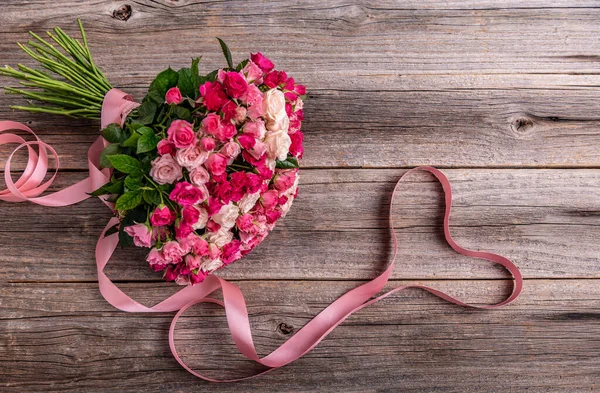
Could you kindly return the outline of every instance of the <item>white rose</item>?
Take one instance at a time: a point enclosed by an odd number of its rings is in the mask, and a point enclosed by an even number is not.
[[[186,148],[177,150],[176,157],[177,162],[182,166],[187,168],[190,172],[204,163],[208,159],[209,153],[196,145]]]
[[[260,197],[260,192],[257,192],[253,194],[247,194],[242,197],[238,202],[238,206],[241,214],[245,214],[246,213],[252,209]]]
[[[222,247],[227,244],[233,240],[233,233],[227,229],[222,228],[217,232],[212,232],[208,233],[207,240],[208,242],[213,243],[218,247]]]
[[[206,261],[201,264],[200,269],[203,271],[210,273],[218,269],[223,266],[223,262],[220,259],[210,260],[210,258],[206,258]]]
[[[266,137],[264,142],[267,147],[267,154],[268,158],[273,159],[285,160],[288,154],[291,144],[291,140],[287,132],[281,131],[274,132],[268,133]]]
[[[212,220],[223,227],[221,228],[229,229],[233,227],[239,215],[239,208],[233,202],[230,202],[226,205],[222,206],[218,213],[212,216]]]
[[[195,224],[192,225],[192,226],[194,230],[199,229],[204,229],[208,220],[208,213],[206,209],[202,207],[196,206],[194,206],[200,213],[198,220]]]
[[[267,129],[271,131],[283,131],[287,133],[289,129],[289,118],[285,112],[282,114],[277,115],[274,119],[269,119],[267,122]]]
[[[266,116],[270,119],[274,119],[281,114],[285,114],[285,97],[282,91],[276,88],[267,91],[264,95],[263,103]]]

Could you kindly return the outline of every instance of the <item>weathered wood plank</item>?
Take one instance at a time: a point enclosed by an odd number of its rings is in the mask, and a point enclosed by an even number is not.
[[[468,166],[600,166],[598,125],[597,63],[600,46],[594,38],[600,31],[596,22],[599,11],[590,3],[557,5],[549,0],[523,7],[518,1],[501,7],[461,2],[431,2],[425,8],[421,4],[312,2],[292,6],[282,3],[210,3],[142,1],[130,4],[133,16],[126,22],[111,17],[120,3],[100,1],[78,5],[76,15],[70,3],[40,1],[21,4],[10,2],[3,8],[0,49],[4,63],[29,62],[12,42],[24,40],[28,28],[40,32],[59,23],[73,33],[75,15],[83,18],[89,29],[96,58],[114,83],[140,97],[153,76],[168,65],[184,66],[193,53],[204,54],[206,71],[223,63],[213,36],[225,37],[239,59],[249,51],[259,49],[272,56],[284,68],[308,85],[312,97],[307,103],[305,167],[333,166],[402,167],[427,164],[451,167]],[[32,121],[32,127],[61,153],[64,169],[86,168],[85,151],[98,132],[90,123],[12,113],[6,108],[16,97],[0,97],[0,118]],[[127,50],[114,42],[127,36]],[[18,15],[32,15],[26,23]],[[252,49],[246,37],[253,36]]]
[[[513,259],[529,278],[558,277],[600,277],[600,216],[598,204],[600,197],[600,170],[479,170],[445,170],[454,186],[453,235],[465,247],[496,252]],[[250,279],[363,279],[374,276],[389,262],[389,234],[387,227],[387,211],[393,184],[404,171],[384,169],[356,170],[306,170],[302,172],[300,195],[290,213],[262,245],[245,258],[219,273],[225,278]],[[94,251],[97,237],[110,216],[109,210],[96,199],[66,208],[49,208],[26,204],[5,204],[0,207],[4,223],[0,230],[0,277],[10,281],[37,280],[43,281],[78,280],[95,280]],[[395,278],[505,278],[505,271],[488,262],[475,260],[457,255],[443,241],[441,227],[443,204],[440,187],[428,174],[415,174],[401,187],[394,212],[400,243],[399,262],[394,274]],[[118,250],[108,268],[111,277],[121,280],[161,280],[145,266],[143,249]],[[64,187],[83,175],[62,173],[55,187]]]
[[[339,391],[397,391],[454,391],[468,392],[491,391],[581,391],[599,388],[600,344],[596,338],[600,332],[597,304],[600,299],[599,280],[526,281],[524,296],[515,304],[496,311],[475,311],[450,305],[421,291],[408,290],[358,312],[337,329],[313,351],[297,362],[262,378],[233,385],[210,385],[210,391],[234,391],[260,389],[272,391],[332,390]],[[0,337],[1,385],[7,391],[58,391],[67,390],[175,392],[205,390],[209,386],[186,373],[171,357],[166,340],[171,314],[127,314],[114,309],[101,298],[94,284],[8,284],[0,289],[0,325],[4,334]],[[251,282],[238,283],[246,296],[258,351],[264,356],[290,336],[281,332],[296,331],[325,306],[358,283],[333,281],[311,282]],[[188,363],[212,376],[248,375],[255,367],[242,360],[228,335],[222,311],[212,307],[198,306],[185,315],[176,334],[178,349]],[[504,281],[435,281],[428,284],[473,302],[492,302],[500,299],[509,286]],[[173,292],[175,286],[164,284],[125,284],[123,289],[140,301],[151,304]]]

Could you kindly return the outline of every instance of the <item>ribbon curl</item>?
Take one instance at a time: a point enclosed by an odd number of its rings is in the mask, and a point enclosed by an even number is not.
[[[100,236],[96,246],[96,260],[100,292],[107,302],[119,309],[128,312],[177,312],[170,326],[168,339],[172,355],[182,367],[195,376],[211,382],[231,382],[253,378],[293,362],[311,350],[334,329],[353,313],[406,288],[420,288],[451,303],[470,308],[489,309],[500,307],[513,302],[522,291],[523,279],[518,267],[506,258],[492,253],[468,250],[458,245],[451,236],[449,226],[452,198],[450,182],[442,172],[432,167],[425,166],[414,168],[406,172],[395,185],[389,212],[389,222],[394,248],[393,257],[387,269],[376,278],[347,292],[322,311],[282,345],[265,357],[259,358],[254,345],[244,296],[238,287],[214,275],[210,275],[200,284],[186,287],[152,307],[147,307],[132,299],[115,285],[103,271],[118,244],[118,234],[104,236],[107,229],[118,223],[117,217],[110,220]],[[447,242],[456,252],[470,257],[488,260],[501,265],[509,271],[514,280],[512,293],[504,300],[495,304],[480,306],[466,303],[433,288],[421,285],[403,285],[377,296],[391,277],[398,251],[398,243],[393,223],[392,210],[394,197],[403,179],[417,170],[432,173],[441,184],[445,195],[444,234]],[[6,190],[0,190],[0,200],[11,202],[27,201],[46,206],[65,206],[77,203],[90,197],[90,193],[109,181],[111,173],[110,169],[99,169],[99,160],[102,149],[106,146],[106,142],[101,136],[93,143],[88,152],[89,177],[63,190],[39,197],[50,186],[56,177],[59,165],[58,155],[52,147],[39,139],[29,127],[12,121],[1,121],[0,126],[0,145],[12,143],[20,144],[9,156],[5,165]],[[222,306],[225,310],[229,330],[238,349],[249,359],[268,367],[266,371],[248,377],[224,380],[209,378],[191,369],[179,356],[175,347],[174,334],[177,321],[187,309],[198,303],[213,303]],[[126,93],[113,89],[107,93],[103,104],[101,122],[103,128],[112,123],[123,124],[128,113],[139,105]],[[29,155],[26,167],[18,180],[14,182],[11,175],[11,162],[15,152],[26,147]],[[48,151],[56,158],[56,168],[49,180],[44,181],[48,171]],[[28,142],[18,135],[5,131],[18,130],[32,134],[36,140]],[[207,297],[218,289],[222,290],[223,301]],[[39,154],[32,148],[37,144]],[[112,209],[112,204],[102,200]]]

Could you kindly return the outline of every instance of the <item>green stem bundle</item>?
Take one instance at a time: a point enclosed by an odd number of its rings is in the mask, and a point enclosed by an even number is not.
[[[63,30],[58,27],[47,33],[51,40],[61,48],[64,53],[51,43],[32,32],[29,34],[34,38],[25,45],[18,43],[19,47],[35,60],[50,73],[33,69],[22,64],[18,64],[16,69],[9,66],[0,69],[0,74],[20,80],[20,84],[25,87],[42,90],[21,89],[10,87],[5,87],[5,93],[21,95],[30,102],[28,106],[11,106],[10,108],[24,111],[64,115],[72,117],[89,118],[100,118],[101,108],[104,96],[112,87],[104,75],[93,61],[84,29],[80,20],[78,20],[82,43],[66,34]],[[39,105],[35,102],[40,102],[48,105]]]

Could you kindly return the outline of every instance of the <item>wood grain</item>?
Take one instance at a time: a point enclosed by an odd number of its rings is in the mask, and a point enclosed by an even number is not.
[[[465,247],[496,252],[513,259],[521,268],[525,276],[533,278],[600,277],[600,204],[600,173],[596,170],[481,170],[445,170],[454,187],[454,208],[451,220],[453,236]],[[263,244],[242,260],[220,272],[225,279],[361,279],[375,276],[389,261],[388,205],[393,186],[404,170],[348,170],[303,170],[301,177],[300,195],[289,214]],[[96,199],[69,207],[50,209],[26,203],[0,207],[6,226],[0,229],[0,242],[5,249],[0,258],[0,275],[11,281],[95,280],[94,255],[95,243],[111,212]],[[505,271],[486,261],[475,260],[455,254],[446,244],[442,236],[443,201],[440,187],[429,174],[413,174],[401,187],[394,211],[395,223],[400,242],[400,254],[394,278],[505,278]],[[146,267],[142,248],[118,250],[107,269],[111,277],[121,280],[160,280],[159,276]],[[63,173],[55,187],[63,188],[84,175]]]
[[[475,311],[450,305],[419,290],[407,290],[355,314],[302,360],[262,378],[233,385],[210,385],[212,391],[249,391],[253,390],[286,391],[334,390],[375,391],[438,391],[475,392],[496,390],[498,386],[515,391],[578,391],[578,387],[587,386],[593,391],[600,386],[597,370],[600,359],[600,322],[597,306],[600,296],[599,280],[527,281],[524,295],[515,305],[497,311]],[[5,333],[0,340],[5,391],[65,391],[69,390],[174,392],[189,389],[206,389],[206,385],[184,372],[170,356],[166,340],[171,314],[133,315],[115,310],[102,299],[94,284],[11,284],[1,288],[2,298],[11,300],[0,304],[0,325]],[[263,357],[289,337],[325,306],[358,282],[293,282],[239,282],[247,300],[257,349]],[[176,333],[176,343],[183,358],[197,369],[213,376],[249,375],[255,366],[242,360],[228,335],[222,310],[200,306],[189,311],[183,318]],[[498,301],[509,287],[503,281],[435,281],[428,284],[472,302]],[[163,284],[121,284],[131,296],[150,305],[173,292],[174,286]]]

